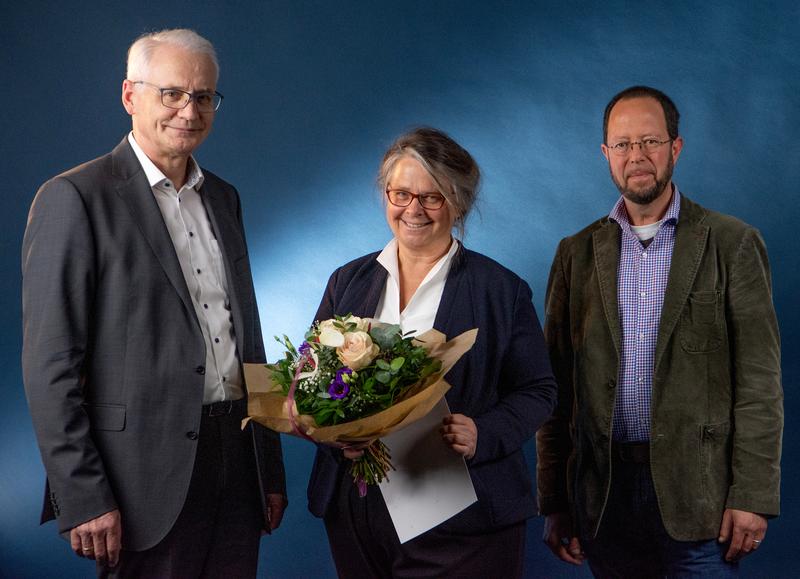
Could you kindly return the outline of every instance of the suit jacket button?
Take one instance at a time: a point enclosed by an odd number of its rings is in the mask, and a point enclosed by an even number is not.
[[[196,367],[195,371],[199,374],[204,375],[205,373],[205,367],[201,365],[197,367]]]
[[[198,437],[198,433],[194,431],[190,431],[186,433],[187,438],[188,438],[191,440],[196,440]]]

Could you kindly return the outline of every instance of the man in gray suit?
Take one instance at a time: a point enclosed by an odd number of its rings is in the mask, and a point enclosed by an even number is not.
[[[222,97],[216,90],[218,67],[213,46],[193,31],[179,29],[144,35],[130,47],[121,103],[132,119],[133,129],[111,153],[64,173],[43,185],[33,202],[23,244],[23,372],[26,391],[48,481],[42,521],[55,518],[77,555],[97,560],[98,575],[164,577],[255,577],[261,532],[278,528],[287,501],[279,436],[259,427],[239,428],[247,406],[241,363],[266,361],[237,192],[231,185],[198,166],[191,154],[207,137]]]

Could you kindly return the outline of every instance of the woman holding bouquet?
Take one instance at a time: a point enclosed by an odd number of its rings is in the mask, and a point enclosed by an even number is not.
[[[339,268],[332,274],[315,319],[323,320],[350,313],[400,325],[403,331],[419,334],[433,327],[450,338],[472,328],[479,328],[476,344],[445,377],[452,386],[446,396],[452,414],[444,419],[440,430],[442,443],[464,456],[479,501],[448,520],[404,544],[400,544],[380,492],[375,488],[362,498],[346,469],[350,459],[357,459],[361,451],[319,447],[308,487],[309,511],[324,519],[339,577],[345,578],[390,577],[522,577],[526,519],[537,513],[531,480],[522,448],[550,414],[555,404],[556,388],[529,286],[515,274],[489,258],[468,250],[451,236],[454,229],[462,233],[477,192],[481,172],[471,155],[442,131],[422,127],[399,137],[386,153],[379,171],[379,183],[385,195],[386,218],[394,237],[381,252],[369,254]]]

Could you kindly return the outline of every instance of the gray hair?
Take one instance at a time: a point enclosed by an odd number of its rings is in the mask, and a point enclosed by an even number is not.
[[[219,76],[219,67],[215,49],[209,41],[190,29],[167,29],[157,32],[145,33],[134,41],[128,50],[126,78],[130,80],[141,80],[148,70],[153,53],[159,46],[168,45],[179,47],[190,52],[209,56],[215,69],[215,81]]]
[[[480,170],[474,158],[462,147],[444,132],[430,127],[420,127],[398,137],[385,153],[379,169],[378,182],[381,191],[385,193],[389,177],[397,163],[403,158],[412,158],[419,162],[436,184],[438,190],[446,199],[455,214],[455,226],[462,238],[465,232],[465,222],[477,197],[480,179]]]

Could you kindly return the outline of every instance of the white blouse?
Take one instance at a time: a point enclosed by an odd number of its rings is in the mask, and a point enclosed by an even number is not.
[[[443,292],[453,257],[458,249],[458,243],[452,239],[449,251],[431,268],[407,304],[404,310],[400,312],[400,287],[397,240],[393,238],[378,256],[377,261],[387,270],[388,274],[374,317],[384,323],[400,325],[402,333],[413,331],[417,336],[432,328]]]

